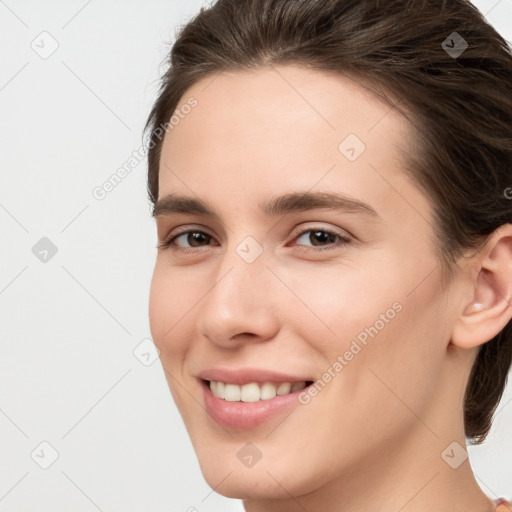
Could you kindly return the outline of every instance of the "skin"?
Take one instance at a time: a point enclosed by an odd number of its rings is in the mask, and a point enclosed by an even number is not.
[[[512,225],[501,227],[476,256],[460,261],[450,285],[444,284],[435,250],[431,203],[406,176],[397,147],[408,148],[412,129],[404,117],[358,83],[346,77],[287,65],[211,76],[193,85],[183,97],[178,109],[192,96],[199,104],[164,137],[159,178],[159,198],[174,192],[205,200],[218,212],[220,220],[197,214],[159,215],[156,219],[160,242],[185,229],[207,233],[196,246],[186,234],[175,241],[177,249],[189,248],[190,254],[159,248],[150,293],[150,326],[171,391],[193,444],[206,482],[222,495],[243,499],[247,511],[333,511],[354,512],[493,511],[492,503],[477,484],[468,459],[454,470],[441,455],[454,441],[465,447],[462,407],[464,390],[478,347],[499,332],[511,318],[512,248]],[[306,405],[297,405],[291,413],[249,431],[221,428],[206,412],[196,373],[216,366],[255,367],[320,378],[366,326],[370,327],[398,301],[402,310]],[[371,205],[382,219],[376,220],[362,214],[320,209],[267,218],[257,207],[259,202],[289,192],[310,190],[342,193]],[[352,163],[337,148],[349,133],[357,134],[367,149]],[[250,265],[235,252],[238,244],[249,235],[260,243],[263,253]],[[249,441],[261,451],[262,458],[249,469],[235,455]],[[350,238],[350,243],[314,238],[306,229],[335,231]]]

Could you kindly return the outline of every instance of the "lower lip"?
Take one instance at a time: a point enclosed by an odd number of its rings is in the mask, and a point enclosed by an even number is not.
[[[219,424],[224,427],[239,429],[249,429],[257,427],[263,424],[288,410],[298,403],[298,395],[302,390],[284,395],[280,395],[268,400],[260,400],[256,402],[242,402],[240,401],[232,402],[216,397],[210,389],[208,384],[203,381],[202,384],[206,408],[211,417]]]

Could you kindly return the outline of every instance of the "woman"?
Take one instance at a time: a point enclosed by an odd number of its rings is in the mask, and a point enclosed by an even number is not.
[[[172,393],[194,446],[205,480],[221,495],[243,499],[246,511],[425,511],[504,512],[512,509],[508,501],[488,497],[479,487],[467,457],[466,442],[482,443],[489,431],[494,412],[504,389],[512,358],[512,56],[505,41],[469,2],[430,0],[220,0],[187,23],[173,47],[158,97],[149,118],[148,188],[157,224],[159,246],[150,295],[150,325]]]

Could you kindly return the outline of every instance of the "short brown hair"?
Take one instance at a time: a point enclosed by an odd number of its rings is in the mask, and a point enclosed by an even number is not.
[[[406,155],[406,171],[431,201],[434,210],[436,242],[443,270],[450,277],[455,260],[469,250],[479,250],[493,231],[512,220],[512,59],[510,47],[468,0],[218,0],[211,8],[203,9],[181,29],[169,55],[169,66],[162,78],[158,96],[146,123],[145,133],[149,133],[148,146],[148,193],[153,206],[158,198],[158,176],[162,143],[162,129],[169,121],[186,90],[200,79],[229,70],[243,70],[264,66],[291,64],[358,77],[361,83],[374,84],[395,107],[406,114],[414,127],[416,148]],[[478,444],[484,441],[491,427],[492,418],[505,388],[512,359],[512,321],[497,336],[480,347],[467,386],[464,401],[465,434],[471,444]]]

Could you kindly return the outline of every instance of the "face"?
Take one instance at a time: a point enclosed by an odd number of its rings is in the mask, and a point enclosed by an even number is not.
[[[234,498],[283,497],[308,493],[394,455],[399,448],[397,440],[414,435],[420,446],[422,436],[432,436],[417,420],[428,416],[441,390],[443,361],[453,315],[449,293],[441,284],[441,269],[435,253],[431,204],[406,175],[398,147],[407,148],[411,128],[398,112],[350,78],[289,66],[223,74],[202,80],[189,89],[178,106],[179,120],[165,136],[159,172],[159,205],[155,213],[160,242],[150,293],[150,325],[171,391],[195,449],[206,481],[220,493]]]

